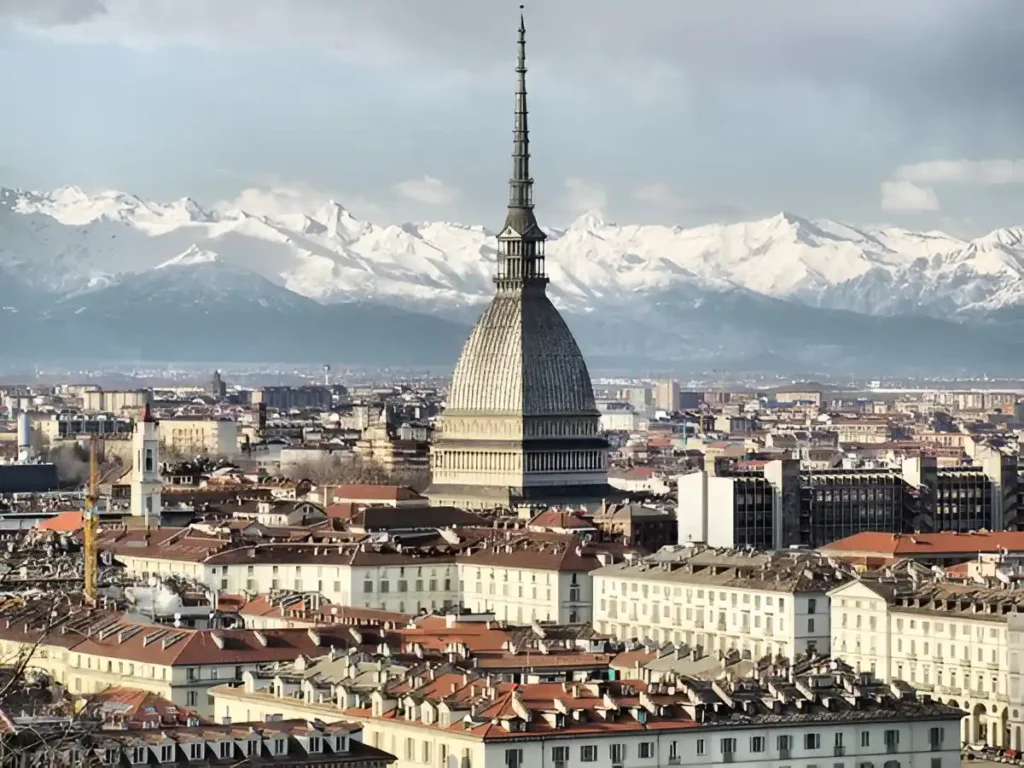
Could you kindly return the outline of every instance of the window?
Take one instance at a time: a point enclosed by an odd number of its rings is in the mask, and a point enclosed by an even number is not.
[[[750,738],[750,751],[755,753],[765,752],[765,738],[761,736],[754,736]]]
[[[219,749],[219,754],[222,759],[228,759],[232,757],[233,751],[233,743],[230,741],[220,742]]]
[[[624,744],[611,744],[609,747],[610,759],[613,766],[621,766],[625,763],[626,749]]]
[[[696,753],[698,756],[702,756],[706,754],[706,746],[705,739],[701,738],[702,739],[697,739],[696,746]]]
[[[580,758],[581,762],[597,762],[597,745],[584,745],[580,747]]]
[[[203,752],[203,744],[191,744],[189,751],[189,760],[197,760],[202,758]]]
[[[816,599],[812,598],[808,600],[808,607],[807,614],[816,614]]]
[[[944,739],[944,728],[940,727],[931,727],[929,733],[929,739],[930,747],[933,751],[941,749]]]
[[[552,748],[552,760],[556,768],[565,768],[569,759],[569,746],[558,746]]]
[[[808,750],[815,750],[820,749],[820,733],[806,733],[804,740],[804,748]]]
[[[834,746],[840,748],[844,746],[843,739],[843,732],[836,732],[834,736]]]
[[[410,738],[406,738],[405,743],[405,759],[412,762],[415,758],[414,751],[415,753],[415,744],[414,739]]]
[[[521,768],[523,761],[523,751],[520,749],[505,749],[505,764],[506,768]]]
[[[364,581],[363,588],[363,592],[368,594],[373,592],[373,582],[368,579]]]
[[[197,706],[198,700],[198,693],[195,691],[187,691],[187,706],[193,707]]]
[[[135,747],[132,751],[132,763],[141,763],[147,760],[147,747]]]
[[[421,754],[421,762],[426,764],[430,764],[431,760],[431,742],[426,740],[422,743]]]
[[[638,756],[641,759],[649,759],[654,757],[655,747],[654,742],[641,742],[638,746],[639,751]]]
[[[815,631],[815,620],[813,619],[808,619],[808,632],[810,633],[814,633]]]
[[[899,742],[899,731],[894,729],[890,730],[886,730],[884,734],[884,741],[887,752],[894,752],[898,750]]]
[[[669,745],[669,755],[668,760],[669,764],[678,764],[680,761],[678,746],[678,741],[671,741]]]
[[[941,758],[931,758],[930,764],[930,768],[942,768],[942,762]]]
[[[792,749],[792,735],[779,735],[777,738],[777,749],[781,752],[785,753]]]
[[[733,755],[737,752],[736,745],[736,738],[724,738],[720,740],[720,750],[723,755]]]

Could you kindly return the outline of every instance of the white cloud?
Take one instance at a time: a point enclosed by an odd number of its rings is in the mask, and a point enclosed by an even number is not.
[[[999,185],[1024,183],[1024,159],[994,159],[970,160],[966,159],[952,160],[934,160],[901,166],[897,171],[897,178],[911,183],[932,185],[943,184]]]
[[[602,185],[589,182],[577,177],[569,177],[564,181],[565,201],[567,208],[573,212],[588,211],[594,210],[599,211],[605,208],[608,202],[608,196],[607,189]]]
[[[663,208],[677,210],[683,210],[691,207],[690,202],[676,193],[671,187],[663,183],[652,183],[638,186],[631,193],[634,200]]]
[[[394,190],[401,196],[413,201],[428,205],[443,205],[452,203],[460,197],[461,193],[458,188],[447,185],[439,179],[426,175],[422,178],[403,181],[394,186]]]
[[[881,206],[883,210],[908,212],[913,211],[935,211],[940,209],[940,203],[933,189],[925,186],[921,186],[905,180],[892,180],[881,183]]]
[[[242,190],[236,197],[219,201],[212,206],[217,210],[241,210],[251,215],[273,219],[296,214],[313,214],[330,201],[335,201],[350,211],[355,216],[375,221],[384,221],[388,219],[382,208],[360,196],[316,189],[301,183],[285,183],[281,182],[262,187],[249,187]]]

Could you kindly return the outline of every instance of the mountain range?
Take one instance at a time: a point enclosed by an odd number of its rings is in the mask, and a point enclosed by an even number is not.
[[[306,213],[255,214],[226,206],[205,207],[190,198],[162,204],[119,192],[87,193],[71,186],[44,193],[0,188],[0,355],[17,360],[79,359],[214,362],[340,362],[354,364],[451,366],[475,316],[493,292],[494,234],[483,227],[441,222],[381,226],[358,219],[334,201]],[[550,290],[596,369],[708,370],[723,369],[881,371],[906,373],[1015,372],[1020,368],[1020,331],[1024,325],[1024,228],[1000,229],[973,240],[896,228],[861,228],[784,213],[758,221],[693,228],[612,224],[590,212],[563,229],[550,229],[547,247]]]

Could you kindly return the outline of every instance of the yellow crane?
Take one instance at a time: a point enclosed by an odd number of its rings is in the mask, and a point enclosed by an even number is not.
[[[90,439],[89,454],[89,478],[83,519],[84,557],[84,579],[83,592],[86,604],[92,606],[98,605],[99,567],[97,547],[98,521],[96,507],[98,492],[98,469],[96,455],[96,444],[94,437]]]

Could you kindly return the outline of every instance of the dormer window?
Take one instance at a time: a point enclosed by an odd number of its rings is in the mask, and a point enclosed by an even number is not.
[[[346,738],[343,734],[336,737],[336,748],[335,748],[337,752],[346,752],[348,747]]]
[[[105,749],[104,754],[104,760],[105,764],[112,765],[118,762],[120,755],[120,750],[115,747]]]
[[[198,760],[202,758],[204,749],[202,744],[194,744],[196,743],[190,745],[189,752],[189,760]]]
[[[148,757],[147,753],[148,751],[146,747],[134,747],[132,751],[132,756],[131,761],[136,764],[138,764],[146,762]]]
[[[286,742],[284,738],[278,738],[273,740],[272,748],[274,755],[284,755],[286,752]]]
[[[321,752],[321,738],[318,736],[310,736],[308,740],[308,753],[317,753]]]
[[[174,755],[174,745],[163,745],[160,749],[160,762],[164,763],[169,762],[173,759]]]
[[[219,749],[219,754],[222,759],[227,759],[232,757],[233,753],[233,742],[230,741],[220,742]]]

